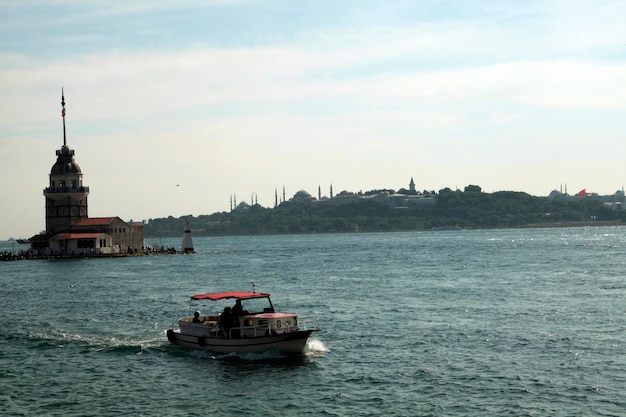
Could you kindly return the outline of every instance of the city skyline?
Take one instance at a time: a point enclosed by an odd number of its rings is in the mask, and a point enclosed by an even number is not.
[[[43,189],[62,142],[61,87],[65,90],[67,141],[83,171],[85,185],[90,187],[89,204],[91,217],[115,213],[126,221],[228,211],[230,195],[252,196],[264,207],[274,207],[274,190],[285,185],[288,197],[302,189],[316,196],[318,187],[333,183],[334,193],[406,188],[412,176],[418,190],[462,189],[468,185],[479,185],[485,192],[519,191],[542,197],[567,184],[571,195],[583,189],[606,196],[624,188],[626,44],[625,3],[597,1],[553,2],[427,2],[388,1],[305,2],[238,0],[195,2],[138,1],[126,4],[103,2],[7,0],[0,5],[0,174],[7,184],[0,200],[0,238],[32,236],[45,228]]]

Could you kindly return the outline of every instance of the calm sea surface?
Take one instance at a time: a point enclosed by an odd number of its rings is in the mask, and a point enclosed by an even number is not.
[[[325,416],[626,416],[626,227],[592,228],[208,238],[193,238],[198,254],[114,259],[0,262],[0,415],[7,416]],[[169,345],[164,332],[176,318],[188,313],[191,293],[250,289],[253,280],[258,291],[270,292],[277,309],[319,319],[323,331],[314,337],[304,357],[283,357],[275,353],[260,355],[214,355]],[[0,242],[0,250],[11,249],[11,242]],[[180,239],[161,242],[180,247]]]

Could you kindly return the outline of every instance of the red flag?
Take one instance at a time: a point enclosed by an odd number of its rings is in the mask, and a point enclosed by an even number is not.
[[[62,111],[62,117],[65,117],[65,108],[63,108]]]
[[[586,189],[584,189],[580,191],[577,194],[577,196],[585,196],[586,194]]]

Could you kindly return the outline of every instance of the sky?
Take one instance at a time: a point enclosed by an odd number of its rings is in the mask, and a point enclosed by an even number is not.
[[[232,198],[273,208],[276,190],[290,199],[299,189],[328,197],[331,184],[334,193],[407,188],[412,177],[418,190],[460,189],[476,184],[486,192],[519,191],[542,197],[557,189],[573,194],[583,189],[605,195],[623,189],[626,177],[626,0],[508,1],[317,0],[313,1],[269,0],[160,1],[4,0],[0,3],[0,177],[5,182],[0,198],[0,239],[29,237],[45,229],[43,189],[48,186],[50,170],[63,143],[61,89],[65,92],[67,142],[83,172],[83,184],[89,187],[89,217],[120,217],[135,221],[229,211]]]

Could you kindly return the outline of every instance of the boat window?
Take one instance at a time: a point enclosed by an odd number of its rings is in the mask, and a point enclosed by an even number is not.
[[[260,319],[262,320],[258,320],[258,325],[261,326],[266,326],[268,322],[267,321],[267,320]]]
[[[266,312],[265,310],[268,306],[268,302],[267,298],[258,298],[256,299],[248,299],[242,301],[243,309],[253,314],[261,312]]]

